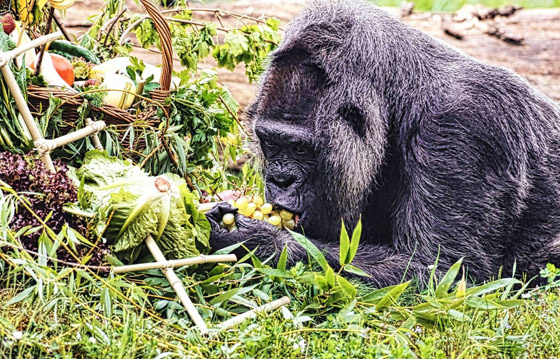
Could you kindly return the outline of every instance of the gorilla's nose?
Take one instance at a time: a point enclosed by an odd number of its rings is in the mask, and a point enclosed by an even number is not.
[[[294,174],[285,172],[279,172],[272,174],[269,178],[270,181],[277,186],[281,188],[287,188],[291,186],[296,180],[296,176]]]

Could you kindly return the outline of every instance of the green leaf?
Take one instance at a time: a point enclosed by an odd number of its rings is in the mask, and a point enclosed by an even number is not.
[[[392,287],[384,296],[381,300],[379,300],[376,306],[376,310],[378,311],[392,304],[396,304],[396,301],[409,285],[412,282],[408,281]]]
[[[287,260],[287,245],[285,245],[280,255],[277,266],[277,269],[281,271],[285,271],[286,270]]]
[[[505,307],[491,300],[484,298],[472,296],[470,297],[469,297],[465,300],[465,304],[470,307],[477,309],[488,310],[498,309],[502,309]]]
[[[289,230],[289,232],[296,241],[305,249],[306,249],[307,253],[313,257],[325,272],[330,267],[325,257],[321,251],[308,239],[304,236],[298,233]]]
[[[351,273],[360,276],[366,277],[370,277],[372,276],[361,269],[351,264],[348,264],[344,266],[344,270],[349,273]]]
[[[447,272],[442,279],[436,289],[435,294],[435,298],[442,298],[448,295],[448,292],[453,283],[456,278],[461,267],[462,262],[462,258],[454,264]]]
[[[467,296],[481,296],[498,290],[508,286],[509,285],[513,285],[522,283],[520,281],[514,278],[502,278],[504,279],[499,279],[486,284],[468,289],[465,294]]]
[[[353,232],[350,244],[350,247],[347,259],[347,263],[352,263],[353,260],[356,254],[358,249],[362,231],[362,229],[361,216]]]
[[[215,305],[219,303],[221,303],[228,300],[239,292],[242,288],[243,287],[239,287],[227,291],[216,297],[209,302],[210,304]]]
[[[349,237],[347,231],[345,227],[344,220],[342,220],[341,223],[340,244],[339,254],[340,260],[340,265],[343,266],[351,261],[347,261],[348,255],[348,251],[350,247],[350,242]]]
[[[335,274],[333,269],[329,267],[325,272],[325,276],[327,280],[327,282],[330,288],[334,287],[335,285]]]
[[[461,312],[454,309],[451,309],[448,311],[448,315],[453,319],[457,321],[462,322],[471,321],[471,318],[465,314]]]
[[[100,299],[101,303],[100,303],[104,311],[106,318],[110,318],[112,314],[112,302],[110,292],[108,288],[104,288],[102,291]]]
[[[288,278],[292,276],[289,273],[284,270],[277,269],[271,268],[264,267],[260,268],[254,268],[258,271],[268,276],[273,277],[284,278]]]
[[[336,280],[338,284],[341,288],[346,296],[349,297],[354,298],[357,294],[357,290],[355,286],[343,277],[339,275],[336,275]]]
[[[10,299],[5,305],[5,306],[9,306],[11,305],[19,302],[22,301],[32,294],[32,293],[36,288],[36,286],[35,285],[28,288],[21,292],[17,295]]]

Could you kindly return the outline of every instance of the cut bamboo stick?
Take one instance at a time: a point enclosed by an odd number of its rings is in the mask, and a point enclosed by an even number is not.
[[[103,150],[103,147],[99,139],[99,137],[97,133],[94,133],[92,136],[92,142],[95,148],[95,149],[102,150]],[[85,120],[85,124],[88,126],[90,126],[92,124],[92,120],[90,118],[86,118]]]
[[[29,42],[30,43],[23,44],[12,50],[2,54],[0,62],[0,66],[4,66],[4,65],[18,56],[23,53],[29,50],[60,38],[64,35],[59,31],[54,33],[42,36]]]
[[[0,63],[2,75],[16,103],[16,105],[22,116],[32,138],[35,143],[42,141],[43,137],[30,111],[26,101],[22,93],[11,69],[8,62],[3,65]],[[54,172],[55,170],[52,160],[49,153],[46,153],[42,155],[41,159],[45,165],[50,171]],[[3,57],[6,53],[1,54]]]
[[[263,313],[272,311],[290,303],[289,297],[285,296],[284,297],[261,306],[254,309],[246,312],[228,320],[218,325],[217,328],[223,330],[228,329],[241,323],[247,319],[256,317],[258,313]]]
[[[187,294],[182,284],[182,282],[175,273],[172,268],[166,268],[162,270],[170,284],[172,286],[181,302],[189,315],[202,334],[207,334],[208,330],[206,324],[194,306]],[[148,248],[157,262],[167,262],[165,257],[154,240],[151,235],[148,235],[145,241]]]
[[[57,148],[68,144],[89,136],[96,134],[102,130],[106,127],[105,121],[95,121],[84,127],[78,130],[69,133],[60,137],[51,140],[43,139],[35,142],[35,146],[40,155],[50,152]]]
[[[122,273],[154,269],[163,269],[191,265],[210,263],[229,262],[233,262],[237,261],[237,257],[233,254],[227,255],[203,255],[195,257],[175,260],[169,260],[165,262],[145,263],[113,267],[112,271],[115,273]]]

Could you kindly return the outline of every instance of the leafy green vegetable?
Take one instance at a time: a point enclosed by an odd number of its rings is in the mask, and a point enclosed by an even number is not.
[[[204,215],[197,211],[194,195],[189,191],[184,180],[177,175],[167,174],[156,177],[151,176],[129,162],[110,157],[106,152],[94,150],[87,153],[82,167],[76,171],[75,180],[80,183],[79,202],[82,209],[96,213],[94,227],[98,235],[105,237],[112,246],[113,251],[124,257],[134,260],[146,236],[152,235],[167,258],[183,258],[199,255],[199,248],[208,249],[210,226]]]

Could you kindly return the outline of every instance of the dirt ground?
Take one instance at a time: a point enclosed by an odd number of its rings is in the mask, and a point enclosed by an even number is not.
[[[455,16],[436,14],[415,14],[401,18],[404,22],[441,40],[484,62],[511,68],[521,75],[543,92],[560,103],[560,9],[551,9],[521,10],[508,17],[499,16],[488,22],[479,21],[471,16],[474,8],[465,8]],[[283,21],[283,27],[293,16],[297,15],[303,6],[302,1],[290,0],[283,1],[273,0],[259,0],[207,5],[193,4],[193,8],[219,8],[256,17],[263,15],[276,17]],[[64,23],[70,32],[78,36],[87,29],[87,17],[98,13],[101,8],[101,0],[83,0],[68,10]],[[226,70],[219,69],[219,78],[230,90],[243,108],[251,101],[256,89],[256,85],[247,83],[243,69],[239,69],[232,73]],[[512,44],[497,37],[488,35],[484,29],[489,23],[501,32],[516,39],[523,38],[522,45]],[[141,50],[136,50],[138,56],[153,64],[157,64],[160,60],[159,55]],[[460,40],[443,32],[442,24],[451,23],[459,29]],[[195,17],[202,20],[213,20],[212,13],[196,12]],[[397,8],[385,8],[394,16],[401,17],[401,10]],[[144,11],[130,0],[130,10],[137,12]],[[224,19],[226,26],[234,26],[235,22],[230,19]],[[210,60],[202,66],[213,67],[214,63]],[[176,62],[176,70],[181,66]]]

